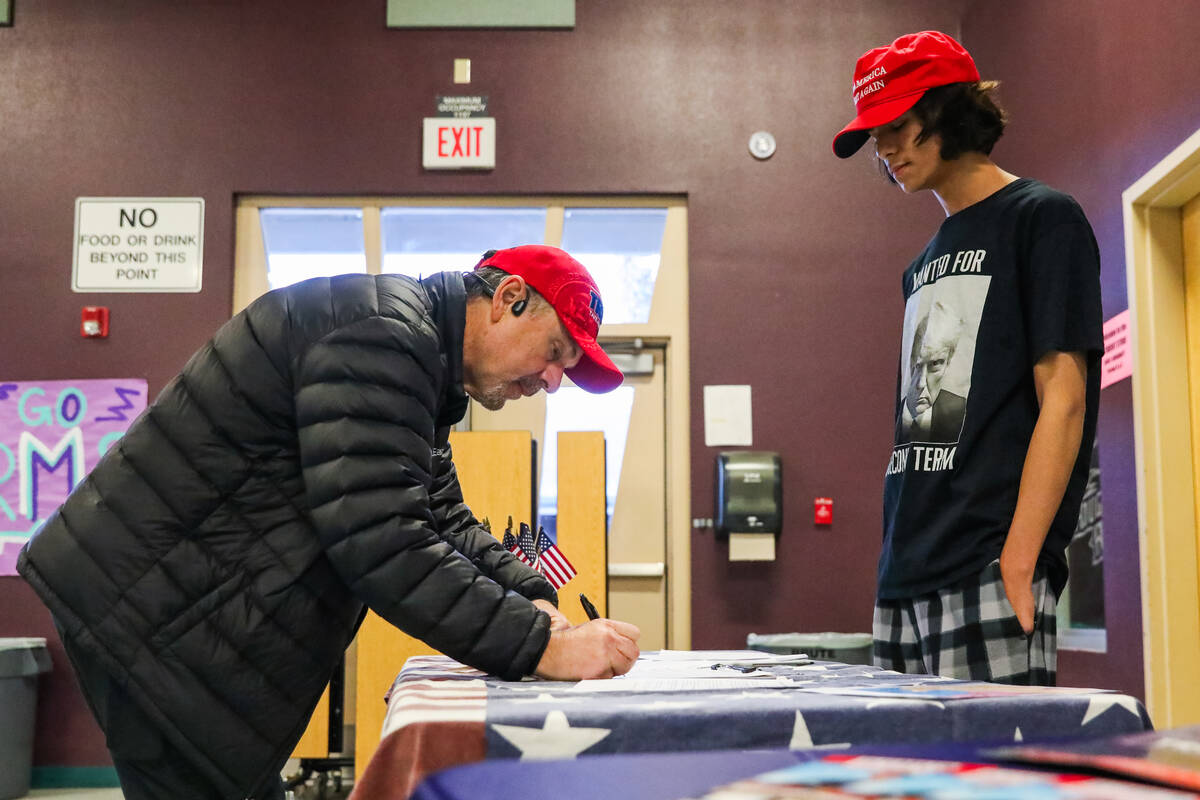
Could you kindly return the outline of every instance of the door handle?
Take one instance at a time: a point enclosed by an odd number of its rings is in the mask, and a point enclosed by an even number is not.
[[[613,577],[665,577],[665,562],[621,562],[619,563],[609,563],[608,568],[608,576]]]

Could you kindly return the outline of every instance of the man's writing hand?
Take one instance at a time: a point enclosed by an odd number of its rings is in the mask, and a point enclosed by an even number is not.
[[[575,680],[608,678],[628,672],[639,655],[637,640],[640,636],[640,630],[632,624],[601,618],[567,629],[552,632],[546,648],[535,670],[537,676],[550,680]]]

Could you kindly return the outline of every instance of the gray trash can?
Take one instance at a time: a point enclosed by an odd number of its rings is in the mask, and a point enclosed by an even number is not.
[[[821,633],[788,633],[759,635],[751,632],[747,637],[747,648],[755,650],[780,654],[804,653],[815,659],[835,661],[850,664],[870,665],[872,661],[872,638],[870,634],[825,632]]]
[[[38,676],[52,668],[45,638],[0,638],[0,800],[23,797],[29,792],[31,779]]]

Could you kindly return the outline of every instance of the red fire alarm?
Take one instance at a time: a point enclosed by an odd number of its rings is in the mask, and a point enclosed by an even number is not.
[[[833,518],[833,502],[831,498],[825,497],[819,497],[814,499],[814,523],[820,525],[828,525],[832,524]]]
[[[109,311],[107,307],[86,306],[82,308],[80,333],[83,338],[100,338],[107,337],[109,328]]]

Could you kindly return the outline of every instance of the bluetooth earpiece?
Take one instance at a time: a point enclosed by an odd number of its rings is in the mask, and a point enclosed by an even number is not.
[[[519,300],[514,302],[511,308],[512,314],[515,316],[520,316],[526,308],[528,301],[528,293],[525,298]]]

